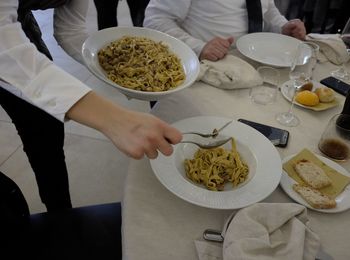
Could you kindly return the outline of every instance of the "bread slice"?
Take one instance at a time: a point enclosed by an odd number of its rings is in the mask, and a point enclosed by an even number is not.
[[[328,195],[324,194],[318,190],[314,189],[311,187],[298,184],[293,184],[293,189],[299,194],[300,194],[303,199],[314,208],[319,209],[326,209],[335,208],[337,204],[335,200],[329,197]]]
[[[332,184],[331,180],[323,170],[323,169],[318,166],[314,163],[305,159],[298,161],[294,166],[294,168],[297,173],[302,180],[309,186],[314,187],[312,188],[319,189],[328,186]]]

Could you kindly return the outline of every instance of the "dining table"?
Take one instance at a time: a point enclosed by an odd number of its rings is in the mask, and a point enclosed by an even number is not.
[[[207,229],[222,230],[225,222],[229,215],[238,210],[216,209],[198,206],[181,199],[168,190],[155,176],[148,158],[144,158],[140,160],[132,160],[129,165],[122,203],[122,223],[123,259],[132,260],[136,259],[148,260],[193,260],[198,259],[194,241],[203,239],[203,231]],[[300,125],[293,127],[287,127],[279,124],[275,118],[277,113],[289,111],[291,103],[283,97],[279,90],[276,100],[271,104],[263,105],[254,103],[250,98],[248,88],[229,90],[217,88],[197,80],[192,86],[182,91],[159,100],[150,113],[171,124],[188,117],[207,116],[215,116],[236,119],[243,118],[249,120],[288,130],[290,134],[288,145],[284,148],[276,147],[281,159],[297,153],[306,148],[316,154],[322,155],[318,148],[318,143],[323,132],[332,116],[341,112],[346,97],[336,93],[336,97],[339,101],[339,105],[323,111],[315,111],[295,105],[293,110],[300,120]],[[322,249],[326,252],[335,260],[345,260],[350,259],[350,210],[336,213],[325,213],[307,209],[310,227],[320,238]],[[340,67],[327,61],[321,63],[317,63],[313,72],[313,80],[318,81],[329,76],[331,71]],[[272,193],[261,201],[269,203],[289,203],[294,202],[279,185]],[[289,80],[289,67],[277,68],[280,72],[279,84]],[[263,65],[247,58],[234,49],[233,54],[245,60],[256,68]],[[350,160],[338,164],[350,172]],[[345,65],[350,72],[350,63]]]

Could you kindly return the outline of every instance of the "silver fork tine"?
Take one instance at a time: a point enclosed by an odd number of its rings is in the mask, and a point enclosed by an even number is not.
[[[213,142],[206,144],[202,144],[197,142],[191,141],[182,141],[179,143],[190,143],[196,145],[201,148],[204,149],[210,149],[215,148],[221,146],[226,143],[232,139],[230,136],[229,138]]]
[[[221,131],[233,122],[233,120],[230,121],[226,123],[220,128],[217,130],[217,134],[218,133]]]

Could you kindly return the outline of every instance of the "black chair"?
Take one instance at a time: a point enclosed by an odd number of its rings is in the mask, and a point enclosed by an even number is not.
[[[340,33],[349,18],[350,1],[346,0],[279,0],[275,0],[276,6],[281,12],[288,20],[297,18],[303,21],[305,25],[307,33],[322,33],[320,34],[329,33]]]
[[[120,203],[113,203],[82,207],[52,212],[48,212],[30,215],[28,207],[23,195],[18,186],[9,178],[0,172],[0,249],[1,255],[14,259],[65,259],[110,259],[117,260],[122,258],[121,243],[121,207]]]
[[[349,18],[349,14],[350,2],[346,0],[305,0],[303,8],[303,18],[307,32],[308,33],[312,32],[324,34],[325,33],[340,33],[342,28],[344,27],[346,23]]]

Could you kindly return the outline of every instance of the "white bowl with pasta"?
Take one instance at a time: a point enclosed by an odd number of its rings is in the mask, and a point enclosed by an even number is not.
[[[199,60],[195,53],[183,42],[175,38],[164,33],[146,28],[134,27],[114,27],[98,31],[92,34],[84,43],[82,47],[82,53],[83,59],[88,69],[96,76],[103,81],[117,89],[129,98],[133,98],[142,100],[155,101],[164,97],[182,90],[192,85],[195,81],[199,73]],[[143,40],[139,46],[146,46],[144,52],[137,52],[139,47],[137,46],[139,39]],[[158,67],[148,67],[150,63],[159,64]],[[179,80],[178,74],[183,75],[183,79]],[[127,58],[123,59],[124,52]],[[163,50],[165,54],[159,55]],[[160,57],[166,57],[162,61]],[[123,49],[127,44],[128,48]],[[155,49],[160,45],[160,49]],[[169,53],[173,59],[169,58]],[[139,81],[141,86],[137,86]],[[166,46],[165,50],[161,47]],[[153,45],[148,43],[156,43]],[[118,51],[120,48],[122,52]]]
[[[184,200],[199,206],[218,209],[239,209],[256,203],[264,199],[272,193],[279,184],[282,172],[282,166],[281,159],[277,150],[269,140],[262,134],[253,128],[235,120],[222,131],[216,139],[231,137],[235,139],[235,151],[239,153],[240,161],[248,166],[248,175],[244,175],[244,180],[236,185],[230,182],[224,184],[223,190],[206,188],[205,181],[200,183],[191,179],[186,173],[186,160],[195,158],[195,152],[200,149],[193,144],[181,143],[175,145],[173,154],[170,156],[165,156],[161,154],[155,159],[150,161],[151,166],[154,173],[158,179],[168,190]],[[233,119],[213,116],[199,116],[197,117],[186,118],[171,124],[182,132],[200,131],[206,133],[211,133],[213,129],[223,125]],[[221,158],[209,167],[199,163],[197,169],[198,175],[204,175],[211,179],[216,178],[213,168],[225,162],[226,159]],[[208,143],[213,141],[213,139],[203,138],[193,135],[185,135],[184,140],[194,141],[204,143]],[[232,149],[231,143],[227,143],[222,147],[228,150]],[[213,153],[208,150],[207,159],[212,158]],[[240,171],[236,166],[234,171],[240,175],[236,170]]]

